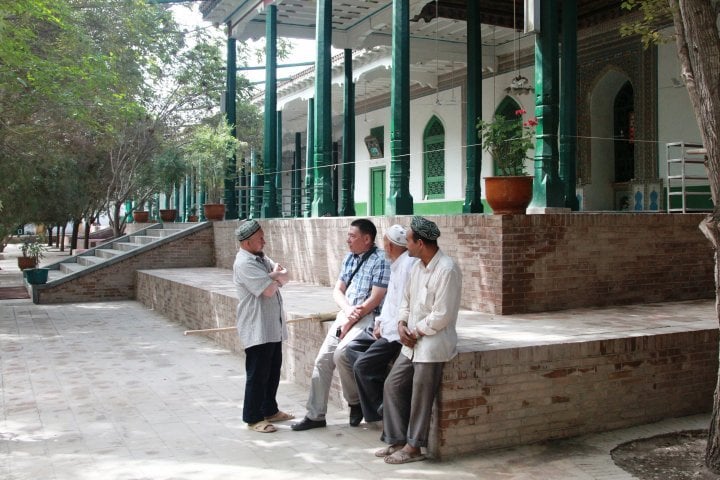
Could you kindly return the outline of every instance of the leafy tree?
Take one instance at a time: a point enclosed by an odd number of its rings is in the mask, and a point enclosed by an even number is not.
[[[630,10],[639,9],[642,15],[639,21],[625,27],[625,34],[640,34],[645,45],[674,40],[676,46],[683,79],[687,89],[707,154],[705,160],[714,207],[713,212],[702,221],[700,228],[715,248],[716,309],[720,320],[720,225],[720,35],[718,21],[720,13],[720,0],[628,0],[623,2],[623,7]],[[707,467],[716,473],[720,473],[720,380],[716,387],[705,460]],[[668,24],[675,28],[670,37],[664,37],[662,32]]]
[[[207,188],[210,203],[220,203],[223,192],[227,161],[238,151],[239,143],[230,133],[230,128],[223,118],[213,125],[201,125],[193,129],[188,135],[187,142],[183,145],[184,153],[188,161],[195,169]]]

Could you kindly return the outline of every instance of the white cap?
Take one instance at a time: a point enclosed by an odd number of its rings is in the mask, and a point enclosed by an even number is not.
[[[388,228],[385,234],[391,242],[399,246],[403,247],[407,247],[406,229],[400,225],[396,224]]]

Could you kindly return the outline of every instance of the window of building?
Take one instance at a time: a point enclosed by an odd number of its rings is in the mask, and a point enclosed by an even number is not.
[[[424,176],[424,198],[431,199],[444,198],[445,184],[445,133],[444,128],[440,120],[434,115],[428,123],[424,131],[423,140]]]

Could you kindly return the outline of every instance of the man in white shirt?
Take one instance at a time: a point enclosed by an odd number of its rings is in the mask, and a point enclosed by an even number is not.
[[[405,285],[411,268],[417,260],[407,254],[407,233],[405,228],[396,224],[388,228],[383,238],[383,244],[386,257],[391,262],[390,271],[390,278],[382,309],[373,326],[369,327],[347,346],[344,364],[338,363],[338,368],[352,368],[357,384],[363,416],[366,422],[374,422],[382,420],[380,410],[383,400],[383,385],[388,373],[388,366],[397,356],[401,348],[400,339],[397,329],[397,316]]]
[[[407,236],[409,255],[420,259],[413,267],[404,291],[398,318],[398,330],[403,347],[384,385],[383,430],[381,440],[390,445],[375,452],[376,456],[385,457],[385,462],[391,464],[401,464],[425,459],[421,449],[427,446],[430,421],[433,403],[441,383],[443,365],[457,354],[457,340],[456,325],[460,304],[462,278],[460,270],[456,263],[439,249],[437,242],[440,232],[436,224],[422,217],[413,217]]]

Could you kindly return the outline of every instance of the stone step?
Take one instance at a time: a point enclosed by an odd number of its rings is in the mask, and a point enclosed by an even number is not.
[[[60,271],[65,274],[71,274],[82,270],[88,267],[81,265],[77,264],[79,263],[69,262],[65,262],[60,264]]]
[[[146,231],[145,234],[146,236],[155,237],[165,237],[173,235],[182,231],[182,228],[165,228],[161,229],[151,229]]]
[[[157,236],[141,235],[131,235],[129,238],[130,241],[134,243],[143,244],[148,244],[158,240],[158,239],[162,237]]]
[[[145,244],[130,242],[118,242],[114,244],[115,249],[124,253],[125,252],[131,251],[141,247]]]
[[[118,249],[110,249],[102,248],[104,249],[99,249],[95,250],[96,256],[107,259],[117,257],[115,256],[121,255],[126,252],[125,251]]]
[[[88,266],[94,265],[101,262],[107,259],[97,256],[84,255],[77,257],[77,262],[79,265]]]

